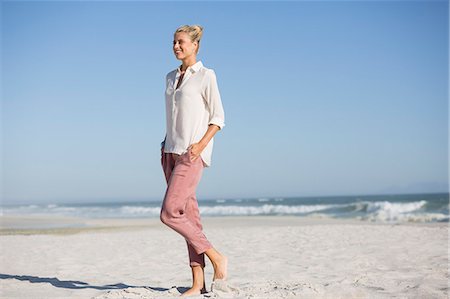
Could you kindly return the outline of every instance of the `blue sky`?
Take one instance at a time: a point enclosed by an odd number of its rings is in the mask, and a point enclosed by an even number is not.
[[[204,170],[197,194],[199,199],[282,196],[308,196],[438,192],[448,191],[448,1],[188,2],[103,2],[3,1],[2,6],[2,108],[3,202],[15,202],[162,199],[166,187],[160,163],[160,144],[165,134],[164,77],[180,64],[172,52],[173,31],[183,24],[201,24],[205,29],[197,60],[216,72],[225,112],[225,128],[216,134],[211,167]]]

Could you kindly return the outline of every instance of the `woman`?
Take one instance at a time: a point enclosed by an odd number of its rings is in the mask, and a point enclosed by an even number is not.
[[[185,25],[178,28],[174,33],[173,50],[177,59],[183,61],[180,66],[166,75],[166,90],[165,94],[166,108],[166,136],[161,145],[161,161],[167,184],[167,188],[161,210],[160,217],[162,222],[180,234],[185,238],[189,255],[189,264],[191,268],[193,280],[193,286],[181,296],[198,295],[206,292],[204,275],[205,255],[210,259],[214,269],[213,284],[217,279],[225,280],[227,273],[227,257],[219,253],[211,244],[202,231],[202,226],[195,192],[202,174],[203,168],[211,166],[211,159],[214,135],[224,127],[224,113],[214,70],[204,67],[201,61],[196,60],[203,29],[200,25],[191,26]]]

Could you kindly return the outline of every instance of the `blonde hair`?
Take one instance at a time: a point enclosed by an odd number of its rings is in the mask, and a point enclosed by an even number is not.
[[[179,32],[184,32],[188,34],[192,42],[197,42],[198,44],[196,51],[196,55],[198,53],[200,45],[200,41],[202,37],[203,33],[203,27],[199,25],[183,25],[176,29],[175,34]]]

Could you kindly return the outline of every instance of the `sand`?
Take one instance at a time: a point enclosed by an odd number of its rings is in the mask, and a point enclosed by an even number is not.
[[[410,224],[379,224],[367,222],[291,217],[254,217],[221,217],[203,219],[204,232],[217,249],[229,257],[228,276],[226,284],[217,283],[211,292],[212,267],[208,259],[205,271],[208,293],[194,298],[449,298],[448,223]],[[0,298],[165,298],[176,297],[190,286],[191,278],[186,245],[183,238],[156,219],[89,220],[59,217],[2,216],[0,235],[1,279]]]

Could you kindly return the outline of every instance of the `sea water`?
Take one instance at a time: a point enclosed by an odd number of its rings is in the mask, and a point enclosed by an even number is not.
[[[343,218],[374,222],[449,222],[449,193],[433,193],[431,194],[378,195],[346,196],[302,197],[262,197],[258,198],[202,199],[198,200],[201,217],[230,216],[253,216],[257,215],[280,216],[315,217]],[[159,217],[162,201],[133,201],[66,203],[58,203],[10,205],[2,207],[1,214],[5,215],[20,214],[30,214],[72,216],[86,218],[155,218]]]

